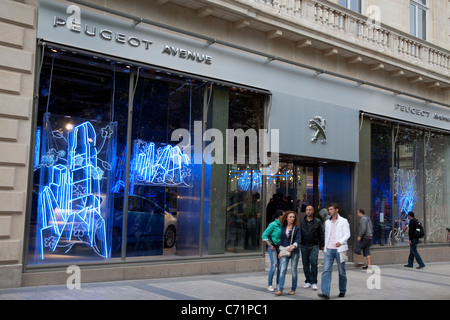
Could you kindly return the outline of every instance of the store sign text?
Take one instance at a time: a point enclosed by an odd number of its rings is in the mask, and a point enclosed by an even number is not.
[[[146,51],[150,48],[152,41],[146,39],[142,39],[132,36],[128,36],[122,33],[118,32],[114,32],[105,28],[106,29],[101,29],[94,26],[84,25],[84,29],[80,22],[75,20],[76,21],[67,22],[63,19],[55,16],[53,20],[53,27],[56,28],[60,27],[65,26],[71,31],[77,33],[83,33],[87,36],[92,37],[99,36],[102,40],[110,41],[114,40],[118,43],[124,44],[126,43],[132,47],[138,48],[143,45]]]
[[[96,26],[86,24],[82,24],[79,16],[73,15],[66,19],[55,16],[53,18],[53,28],[66,27],[72,32],[85,35],[89,37],[98,37],[103,40],[108,41],[114,41],[119,44],[128,44],[130,47],[135,48],[143,47],[145,50],[149,50],[153,42],[150,40],[140,37],[126,35],[125,33],[113,31],[106,28],[99,28]],[[203,63],[207,65],[212,65],[212,57],[207,55],[189,50],[168,45],[165,45],[161,52],[164,54],[171,56],[176,56],[181,59],[192,61],[196,61],[198,63]]]
[[[448,116],[436,113],[432,113],[429,111],[412,107],[402,105],[398,104],[395,104],[395,110],[419,116],[419,117],[430,118],[437,120],[443,121],[450,122],[450,116]]]
[[[200,63],[204,63],[208,65],[212,64],[212,60],[211,56],[209,56],[195,52],[190,51],[185,49],[172,47],[173,46],[166,45],[163,50],[162,53],[171,56],[177,56],[182,59],[196,61]]]

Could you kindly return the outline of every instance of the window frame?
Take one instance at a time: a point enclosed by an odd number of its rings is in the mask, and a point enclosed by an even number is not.
[[[416,37],[424,40],[428,40],[428,35],[429,11],[430,7],[429,4],[429,0],[425,0],[426,4],[421,3],[421,1],[415,0],[410,0],[410,34]],[[419,19],[421,11],[425,11],[425,20],[420,23],[420,19]],[[425,28],[421,37],[419,34],[419,30]],[[414,14],[412,11],[414,8]],[[414,21],[411,19],[414,18]]]
[[[342,1],[338,1],[338,4],[348,9],[358,13],[363,14],[363,10],[364,0],[358,0],[359,2],[359,11],[356,11],[352,9],[352,0],[341,0],[346,2],[345,3],[347,4],[343,5],[339,3]]]

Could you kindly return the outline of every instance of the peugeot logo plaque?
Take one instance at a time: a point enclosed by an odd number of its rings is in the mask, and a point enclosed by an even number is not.
[[[320,140],[322,144],[326,143],[327,138],[326,133],[326,119],[323,118],[319,116],[316,116],[308,122],[310,122],[309,128],[316,130],[311,141],[312,142],[314,143]]]

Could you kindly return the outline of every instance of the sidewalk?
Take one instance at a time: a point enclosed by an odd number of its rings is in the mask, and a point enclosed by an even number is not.
[[[15,289],[0,289],[0,300],[171,300],[228,300],[232,301],[267,300],[319,300],[317,294],[320,290],[320,283],[321,267],[319,267],[319,291],[314,291],[310,289],[303,289],[304,276],[302,268],[299,268],[299,281],[296,294],[291,296],[287,295],[277,297],[272,293],[266,290],[267,284],[267,272],[260,272],[236,274],[228,274],[175,278],[93,283],[83,283],[81,278],[81,288],[71,290],[65,285],[13,288]],[[355,268],[352,263],[347,263],[348,292],[344,298],[338,298],[338,276],[336,268],[333,272],[331,291],[331,300],[421,300],[425,299],[438,300],[450,300],[450,265],[447,261],[446,262],[428,263],[424,269],[406,268],[402,265],[387,265],[379,266],[379,277],[359,268]],[[285,292],[290,290],[291,278],[289,270],[286,277]],[[379,286],[379,289],[368,289],[368,281],[370,287]]]

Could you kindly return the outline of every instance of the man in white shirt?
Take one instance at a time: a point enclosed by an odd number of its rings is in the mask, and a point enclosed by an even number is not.
[[[335,259],[338,266],[339,278],[339,297],[344,297],[347,289],[347,281],[345,265],[346,255],[348,248],[347,242],[350,237],[350,227],[347,219],[344,218],[339,215],[339,207],[337,203],[332,203],[328,208],[330,218],[325,221],[325,227],[324,266],[321,283],[321,289],[322,293],[318,294],[320,298],[329,299],[330,295],[330,288],[332,273],[332,267]]]

